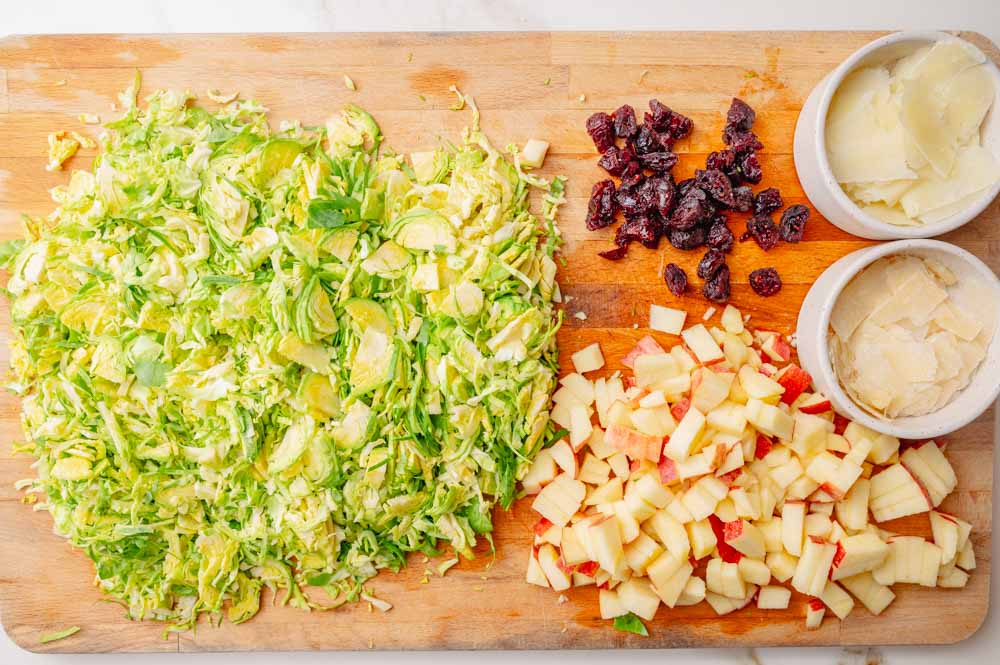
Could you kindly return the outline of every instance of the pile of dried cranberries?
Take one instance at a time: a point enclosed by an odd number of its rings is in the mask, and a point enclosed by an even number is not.
[[[585,127],[601,155],[598,164],[619,181],[604,179],[593,186],[586,219],[587,229],[596,230],[612,225],[619,210],[625,218],[615,231],[615,247],[599,254],[609,260],[623,259],[630,242],[635,241],[655,249],[663,235],[678,250],[708,249],[697,268],[698,277],[704,280],[703,295],[712,302],[725,303],[730,297],[730,271],[725,259],[736,241],[723,210],[753,214],[740,241],[752,239],[766,252],[782,241],[795,243],[801,240],[810,211],[803,205],[788,206],[777,225],[770,215],[785,205],[778,189],[769,188],[754,194],[749,184],[759,184],[763,176],[757,153],[764,146],[751,130],[757,114],[744,101],[734,98],[728,112],[722,139],[727,148],[708,154],[704,170],[695,170],[695,177],[676,183],[671,172],[678,160],[672,149],[675,142],[691,133],[693,121],[653,99],[640,125],[633,108],[625,104],[611,114],[599,112],[589,116]],[[781,289],[781,281],[774,267],[753,270],[748,281],[757,295],[772,296]],[[664,278],[671,292],[679,296],[688,289],[687,274],[672,262],[664,269]]]

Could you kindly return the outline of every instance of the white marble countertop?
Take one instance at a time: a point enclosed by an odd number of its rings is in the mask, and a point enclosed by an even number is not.
[[[975,29],[1000,44],[1000,3],[995,0],[950,0],[946,2],[919,2],[915,0],[658,0],[615,2],[588,0],[292,0],[170,0],[155,2],[144,0],[10,0],[0,3],[0,34],[101,32],[114,33],[453,30],[631,29]],[[831,648],[737,649],[611,652],[487,652],[474,655],[480,665],[551,662],[604,663],[624,657],[637,665],[670,659],[672,665],[696,663],[787,665],[866,665],[873,663],[918,665],[933,663],[995,663],[1000,649],[1000,612],[991,611],[983,627],[971,638],[953,647],[889,648],[874,650],[847,650]],[[247,654],[76,656],[32,654],[19,649],[0,630],[0,661],[3,665],[90,663],[175,663],[179,657],[192,664],[276,665],[290,661],[291,655],[271,653]],[[299,665],[330,662],[366,664],[447,665],[465,662],[470,653],[372,653],[340,654],[307,653],[293,655]],[[992,585],[992,607],[1000,603],[1000,585]],[[994,504],[994,523],[1000,512]]]

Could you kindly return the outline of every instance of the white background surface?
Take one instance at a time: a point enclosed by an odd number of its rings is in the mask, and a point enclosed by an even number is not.
[[[576,0],[477,0],[396,1],[276,0],[171,0],[160,2],[137,0],[0,0],[0,35],[24,33],[122,32],[126,33],[445,30],[642,29],[975,29],[1000,44],[1000,3],[996,0],[784,0],[648,0],[643,2]],[[670,659],[671,665],[734,663],[774,665],[849,665],[875,663],[918,665],[929,663],[996,663],[1000,657],[1000,612],[993,610],[978,634],[954,647],[918,648],[887,648],[868,652],[836,649],[689,650],[628,652],[511,652],[463,653],[247,654],[74,656],[38,655],[20,650],[0,631],[0,665],[82,664],[171,663],[226,665],[274,665],[294,660],[297,665],[337,662],[351,664],[452,665],[474,658],[478,665],[508,665],[514,663],[619,663],[623,658],[637,665]],[[994,584],[991,596],[994,610],[1000,601],[1000,585]],[[1000,523],[997,509],[994,505],[994,523]]]

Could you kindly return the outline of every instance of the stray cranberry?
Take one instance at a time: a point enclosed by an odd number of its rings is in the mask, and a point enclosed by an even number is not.
[[[720,251],[727,253],[731,251],[735,241],[735,237],[732,231],[726,223],[724,219],[716,219],[709,228],[707,239],[708,246]]]
[[[674,263],[669,263],[664,267],[663,276],[668,288],[672,294],[678,297],[682,296],[687,291],[688,285],[688,279],[684,270]]]
[[[591,115],[586,122],[586,128],[587,132],[593,141],[598,151],[603,154],[614,144],[614,130],[612,118],[606,113],[598,112]]]
[[[741,212],[747,212],[751,210],[754,198],[753,192],[749,186],[743,185],[742,186],[734,187],[733,192],[735,203],[732,209]]]
[[[749,283],[752,289],[756,294],[766,297],[774,295],[781,290],[782,284],[780,277],[775,268],[770,267],[753,270],[749,275]]]
[[[736,203],[734,197],[730,180],[721,170],[713,169],[708,170],[696,170],[695,173],[696,184],[713,198],[727,208],[733,208]]]
[[[670,171],[676,164],[678,160],[676,153],[666,151],[658,152],[647,153],[639,156],[639,161],[642,166],[658,173],[665,173]]]
[[[714,276],[725,263],[725,254],[719,250],[713,249],[709,249],[705,254],[699,263],[697,269],[697,274],[699,278],[707,280]]]
[[[771,187],[758,192],[753,203],[753,210],[755,215],[767,215],[781,208],[784,204],[779,189]]]
[[[747,230],[740,238],[741,243],[751,238],[755,240],[764,251],[768,251],[774,248],[779,242],[779,233],[778,228],[770,217],[763,215],[759,215],[751,218],[747,223]]]
[[[739,132],[728,128],[724,131],[723,138],[724,142],[738,155],[743,155],[750,152],[763,149],[763,145],[757,136],[752,132]]]
[[[627,246],[621,246],[606,250],[598,253],[598,256],[608,260],[615,261],[619,260],[625,257],[627,253]]]
[[[703,226],[697,226],[687,230],[671,228],[668,232],[668,238],[672,246],[678,249],[685,250],[690,250],[695,249],[704,245],[706,240],[706,232]]]
[[[586,225],[589,230],[595,230],[609,226],[614,221],[615,205],[615,186],[613,181],[609,179],[598,182],[593,186],[586,219]]]
[[[743,178],[747,181],[754,184],[759,183],[762,178],[762,170],[758,159],[756,153],[750,152],[744,156],[740,163],[739,167]]]
[[[621,106],[612,114],[615,134],[618,138],[628,139],[635,135],[638,129],[635,112],[632,106],[626,104]]]
[[[691,187],[680,200],[666,221],[669,227],[679,230],[688,230],[698,225],[707,219],[713,212],[707,200],[707,196],[704,191],[696,187]]]
[[[803,237],[806,223],[810,215],[809,209],[805,206],[800,204],[796,204],[787,208],[782,215],[780,223],[780,235],[783,241],[794,243],[798,243]]]
[[[635,155],[630,147],[619,148],[613,144],[602,156],[598,161],[598,165],[605,169],[610,174],[616,176],[621,176],[629,169],[631,164],[635,161]]]
[[[746,131],[751,128],[755,120],[756,115],[754,110],[747,104],[743,101],[737,98],[733,98],[731,105],[727,113],[727,126],[732,126],[741,131]]]
[[[727,173],[734,168],[736,156],[732,150],[727,149],[725,150],[710,152],[706,159],[706,169],[716,169]]]
[[[707,280],[703,287],[703,295],[709,300],[720,304],[728,301],[731,293],[730,276],[730,269],[728,265],[723,264],[711,278]]]
[[[620,246],[625,246],[633,240],[638,241],[645,246],[652,249],[658,245],[661,229],[660,225],[646,214],[626,219],[618,228],[615,237],[615,243]]]

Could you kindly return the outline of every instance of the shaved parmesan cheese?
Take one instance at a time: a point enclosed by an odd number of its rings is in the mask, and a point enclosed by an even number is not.
[[[974,47],[958,40],[944,40],[916,51],[894,62],[855,70],[840,83],[828,110],[825,132],[830,168],[846,193],[864,212],[887,224],[906,226],[937,223],[968,208],[1000,179],[1000,167],[994,154],[981,145],[980,128],[997,94],[983,54]]]
[[[880,259],[858,274],[843,290],[831,314],[830,355],[834,370],[848,394],[862,407],[877,416],[887,418],[923,415],[940,409],[965,387],[984,357],[991,337],[996,314],[996,304],[989,300],[989,293],[970,281],[960,282],[949,268],[939,261],[914,256],[900,255]]]

